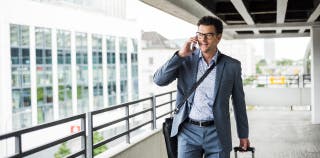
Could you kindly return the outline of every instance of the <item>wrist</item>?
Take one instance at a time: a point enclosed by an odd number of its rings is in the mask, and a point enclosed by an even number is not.
[[[176,52],[176,55],[180,57],[181,58],[185,58],[187,56],[185,54],[180,51],[182,50],[180,50]]]

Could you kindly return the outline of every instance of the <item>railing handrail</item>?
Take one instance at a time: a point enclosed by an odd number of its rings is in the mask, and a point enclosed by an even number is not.
[[[15,139],[15,152],[14,154],[9,156],[10,157],[21,157],[30,155],[40,151],[48,148],[62,143],[75,138],[83,136],[84,138],[86,135],[86,128],[84,124],[85,121],[86,123],[86,115],[84,114],[80,114],[74,116],[51,122],[42,124],[36,126],[30,127],[0,135],[0,140],[7,139],[14,137]],[[83,127],[81,131],[77,133],[66,136],[63,137],[45,144],[33,148],[26,151],[22,150],[22,142],[21,137],[22,135],[27,133],[34,132],[51,127],[53,127],[65,123],[77,120],[79,120],[79,119],[83,122],[82,125]],[[85,153],[86,148],[81,150],[71,155],[76,155],[80,153]]]
[[[244,85],[255,85],[258,87],[268,87],[274,85],[280,86],[291,87],[296,85],[298,88],[301,87],[306,87],[304,86],[311,83],[309,81],[311,80],[310,75],[311,74],[273,74],[275,75],[269,74],[253,74],[249,75],[243,75]]]
[[[160,118],[170,114],[173,110],[171,105],[170,110],[170,111],[163,114],[157,117],[156,114],[156,109],[160,107],[165,105],[172,104],[175,100],[172,99],[172,94],[176,92],[175,90],[155,95],[138,100],[134,101],[103,109],[90,112],[88,112],[88,146],[87,155],[88,157],[92,157],[94,149],[106,144],[119,138],[125,136],[127,136],[127,143],[130,143],[130,133],[138,129],[151,123],[152,125],[152,129],[156,129],[156,120]],[[107,139],[102,141],[95,144],[93,142],[93,133],[98,130],[115,124],[124,121],[126,121],[126,130],[123,132],[115,135]],[[120,108],[125,108],[126,112],[126,115],[113,121],[101,124],[97,126],[93,126],[94,121],[92,116]],[[145,113],[147,113],[148,112],[152,112],[151,117],[150,119],[146,120],[141,124],[133,128],[130,128],[129,121],[129,119]],[[146,101],[147,101],[150,100],[151,102],[151,107],[135,113],[131,114],[129,114],[129,106],[135,104]],[[164,96],[166,95],[170,95],[170,101],[165,102],[159,105],[156,105],[156,98],[159,97]]]
[[[15,151],[14,155],[6,155],[12,157],[21,157],[30,155],[62,143],[75,138],[82,137],[81,142],[82,148],[67,157],[76,157],[82,155],[89,158],[93,158],[93,150],[98,147],[117,139],[124,136],[127,136],[127,143],[130,143],[130,133],[140,128],[149,124],[152,124],[152,129],[156,129],[156,121],[160,118],[168,115],[172,113],[173,109],[173,101],[174,103],[173,94],[176,90],[171,91],[155,95],[138,100],[133,101],[110,107],[81,114],[58,120],[19,130],[0,135],[0,141],[15,137]],[[52,127],[76,120],[81,120],[81,129],[79,132],[71,134],[30,149],[26,150],[22,150],[22,141],[21,136],[28,133],[35,132]],[[123,121],[126,121],[126,130],[123,132],[112,137],[95,144],[93,144],[93,132],[107,127]],[[106,112],[118,109],[125,108],[126,112],[125,116],[115,120],[95,126],[93,126],[93,116]],[[142,123],[130,129],[129,119],[152,111],[150,119],[146,120]],[[151,101],[151,107],[139,111],[131,114],[129,114],[129,106],[149,100]],[[161,115],[157,116],[156,109],[163,106],[170,104],[170,108],[169,112],[162,113]],[[156,98],[159,97],[164,96],[169,94],[170,98],[169,100],[156,106]]]

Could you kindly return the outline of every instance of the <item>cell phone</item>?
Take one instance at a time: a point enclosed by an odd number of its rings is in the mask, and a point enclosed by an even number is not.
[[[190,50],[195,50],[193,49],[198,48],[198,42],[196,43],[191,43],[190,48]]]

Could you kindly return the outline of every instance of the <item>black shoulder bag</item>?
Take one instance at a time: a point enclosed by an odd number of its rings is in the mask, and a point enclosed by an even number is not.
[[[174,117],[168,117],[170,118],[166,118],[164,123],[163,124],[163,132],[165,140],[168,157],[169,158],[176,158],[178,153],[177,151],[178,143],[177,136],[171,137],[170,138],[171,133],[173,118]],[[202,77],[193,85],[191,90],[184,96],[183,100],[176,108],[173,112],[174,114],[178,113],[179,110],[184,104],[187,100],[188,98],[195,90],[205,78],[211,71],[215,67],[215,63],[213,63],[206,71]]]

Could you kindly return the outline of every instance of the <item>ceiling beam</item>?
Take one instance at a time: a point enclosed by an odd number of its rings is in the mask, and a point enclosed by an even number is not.
[[[319,17],[320,13],[320,2],[317,7],[314,11],[310,16],[307,21],[308,23],[313,22]],[[300,28],[299,33],[303,33],[305,30],[306,29],[301,29]]]
[[[200,4],[197,1],[193,0],[188,1],[184,0],[139,0],[142,2],[148,5],[163,11],[173,16],[181,19],[194,25],[196,25],[198,21],[201,17],[209,15],[217,18],[221,19]],[[232,39],[234,34],[237,34],[233,31],[228,31],[230,32],[224,32],[223,34],[223,38],[228,39]],[[222,20],[224,26],[228,25]]]
[[[248,25],[254,25],[255,23],[252,18],[243,2],[243,0],[231,0],[232,3],[236,9]],[[257,31],[253,32],[256,34],[259,34],[259,32]]]
[[[288,0],[277,0],[277,15],[276,20],[277,24],[283,24],[285,22],[285,18],[287,7]],[[277,29],[276,31],[277,33],[281,33],[281,29]]]
[[[279,38],[296,37],[309,37],[310,35],[310,33],[301,33],[303,34],[295,33],[282,33],[280,34],[265,34],[253,35],[255,34],[249,35],[234,35],[234,39],[249,39],[266,38]]]
[[[300,22],[297,22],[293,23],[275,24],[265,24],[247,25],[229,25],[224,27],[224,30],[229,31],[245,31],[262,30],[274,30],[278,29],[293,30],[306,29],[310,29],[311,26],[320,26],[320,23],[316,22],[317,23],[308,23]]]

